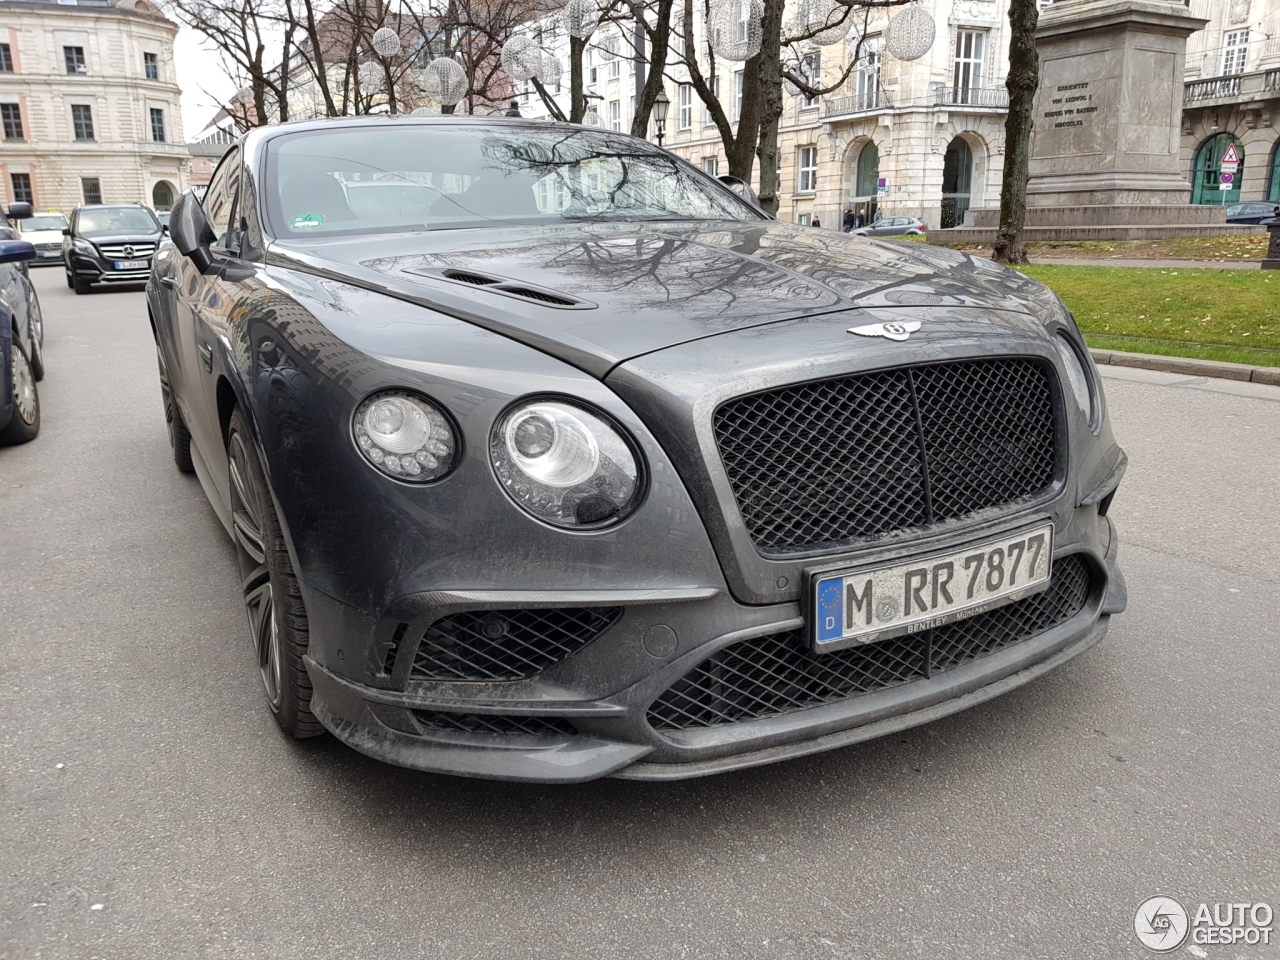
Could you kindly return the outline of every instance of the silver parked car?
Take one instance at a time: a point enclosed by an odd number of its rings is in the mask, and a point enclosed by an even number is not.
[[[907,217],[882,217],[881,219],[861,228],[856,228],[850,232],[857,236],[884,236],[907,235],[923,235],[927,233],[927,226],[924,221],[917,218]]]
[[[1070,312],[1046,287],[991,262],[919,244],[887,243],[781,223],[682,160],[641,140],[589,127],[501,118],[376,116],[255,128],[225,155],[202,203],[189,191],[176,204],[147,289],[166,419],[178,468],[195,473],[236,546],[247,621],[269,708],[289,736],[330,732],[359,751],[405,767],[479,777],[566,782],[609,776],[671,780],[766,763],[888,734],[979,703],[1037,677],[1097,644],[1127,600],[1109,508],[1127,462],[1111,433],[1101,383]]]

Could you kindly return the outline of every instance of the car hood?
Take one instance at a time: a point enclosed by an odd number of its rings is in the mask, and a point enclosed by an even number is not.
[[[437,309],[528,343],[599,376],[628,359],[680,343],[754,326],[858,309],[972,306],[1036,315],[1053,309],[1057,299],[1037,282],[998,265],[951,250],[903,241],[878,241],[772,221],[738,223],[657,222],[463,230],[272,244],[268,264],[341,280]]]
[[[122,244],[143,244],[148,243],[158,245],[163,234],[134,234],[130,233],[118,235],[102,235],[89,237],[80,235],[77,238],[86,240],[98,246]]]
[[[42,230],[40,231],[25,231],[20,234],[20,239],[34,244],[51,243],[61,243],[63,236],[60,230]]]

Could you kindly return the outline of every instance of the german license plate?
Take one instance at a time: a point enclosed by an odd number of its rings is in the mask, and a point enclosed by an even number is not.
[[[130,261],[119,261],[115,262],[115,269],[120,270],[127,270],[144,269],[149,266],[149,261],[145,260],[134,260]]]
[[[812,632],[815,651],[822,652],[928,630],[981,613],[1047,589],[1051,573],[1053,542],[1053,523],[1045,524],[947,552],[878,569],[822,572],[811,575]]]

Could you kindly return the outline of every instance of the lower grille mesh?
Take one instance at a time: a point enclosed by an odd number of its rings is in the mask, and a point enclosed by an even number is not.
[[[509,681],[529,678],[564,660],[598,637],[621,616],[622,607],[607,608],[564,608],[463,612],[435,621],[427,630],[417,651],[410,680],[430,680]]]
[[[648,709],[648,720],[655,729],[685,729],[753,720],[826,704],[930,676],[1030,638],[1070,618],[1084,608],[1091,584],[1086,561],[1077,555],[1057,560],[1050,587],[1044,592],[1003,607],[923,633],[824,654],[811,652],[804,631],[790,631],[737,643],[718,651],[663,693]]]
[[[565,719],[530,716],[458,714],[441,712],[413,711],[415,717],[425,729],[433,731],[449,731],[506,735],[520,734],[538,736],[575,736],[578,731]]]

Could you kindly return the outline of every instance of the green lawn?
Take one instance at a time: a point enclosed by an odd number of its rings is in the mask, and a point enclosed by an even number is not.
[[[1053,289],[1071,309],[1090,346],[1096,348],[1217,360],[1264,366],[1280,366],[1280,272],[1231,269],[1103,267],[1056,265],[1029,265],[1023,271]]]

